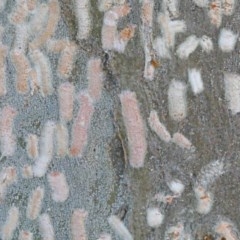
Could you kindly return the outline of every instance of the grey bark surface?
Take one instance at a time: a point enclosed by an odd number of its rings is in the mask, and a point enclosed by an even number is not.
[[[205,10],[198,7],[190,0],[181,1],[180,10],[181,19],[186,21],[187,32],[177,35],[176,46],[192,33],[199,37],[206,35],[211,36],[214,44],[214,51],[208,55],[204,54],[199,47],[187,60],[180,60],[174,53],[171,60],[161,60],[153,81],[143,79],[144,55],[140,33],[141,21],[140,17],[141,5],[138,0],[129,0],[132,10],[130,14],[119,23],[120,29],[127,21],[137,25],[134,38],[129,42],[123,55],[112,51],[104,52],[101,45],[101,33],[103,14],[97,8],[96,1],[91,0],[91,12],[93,23],[93,29],[89,39],[80,41],[76,38],[77,26],[73,2],[68,0],[60,0],[61,16],[56,32],[57,38],[66,37],[76,42],[79,50],[74,68],[69,81],[73,83],[77,92],[87,87],[86,65],[89,58],[94,56],[102,59],[105,77],[102,97],[96,105],[90,127],[87,146],[82,158],[62,158],[54,157],[48,171],[57,170],[65,173],[70,189],[70,196],[65,203],[53,203],[46,177],[28,180],[18,177],[18,182],[9,188],[4,203],[0,204],[0,225],[4,225],[9,207],[14,205],[20,208],[20,223],[12,238],[17,240],[20,229],[27,229],[33,232],[36,240],[41,239],[38,228],[38,222],[26,219],[26,208],[29,195],[36,186],[45,186],[45,196],[41,212],[50,213],[57,240],[71,239],[70,224],[71,215],[74,208],[84,208],[88,213],[86,227],[89,239],[97,239],[102,232],[112,233],[113,239],[119,239],[109,226],[107,218],[114,214],[121,218],[136,240],[147,240],[164,239],[167,228],[181,222],[192,235],[194,239],[201,240],[210,235],[215,239],[214,226],[219,217],[230,219],[240,230],[239,185],[240,162],[239,157],[240,121],[239,114],[233,116],[228,109],[224,94],[224,84],[223,75],[224,71],[239,73],[239,42],[232,53],[223,53],[218,49],[217,43],[220,30],[210,24]],[[25,137],[28,132],[40,136],[43,126],[47,119],[58,120],[58,108],[57,90],[50,96],[44,99],[39,95],[15,95],[14,70],[10,59],[7,59],[7,69],[8,94],[0,99],[0,107],[8,103],[16,107],[19,113],[16,118],[14,130],[17,134],[17,153],[12,157],[2,159],[0,163],[1,170],[4,166],[15,165],[19,171],[25,163],[33,163],[27,158]],[[147,134],[148,149],[144,167],[139,169],[130,168],[128,160],[128,145],[126,131],[122,117],[119,96],[122,90],[130,90],[136,93]],[[205,88],[202,94],[194,96],[191,91],[187,90],[188,117],[179,123],[170,119],[168,111],[168,87],[171,80],[176,79],[187,83],[187,71],[189,67],[200,68],[202,73]],[[210,213],[202,215],[196,212],[196,200],[193,187],[202,167],[214,160],[223,159],[227,167],[227,171],[211,185],[211,190],[214,194],[214,204]],[[147,124],[147,120],[152,109],[156,110],[160,118],[172,134],[179,131],[189,138],[196,149],[194,153],[180,148],[172,143],[168,144],[160,140]],[[181,180],[185,186],[184,194],[169,205],[163,205],[153,200],[155,194],[160,192],[171,193],[166,183],[175,178]],[[164,223],[158,229],[151,229],[146,223],[146,209],[153,206],[160,207],[165,215]],[[5,21],[15,2],[8,0],[5,12],[1,13],[1,24],[6,28],[3,40],[10,48],[14,38],[14,29]],[[227,27],[238,33],[240,18],[240,7],[237,3],[234,13],[231,17],[223,17],[222,27]],[[55,90],[61,81],[55,73],[58,55],[48,55],[53,63],[53,83]],[[161,9],[161,1],[155,1],[154,12],[155,20]],[[153,35],[157,36],[160,32],[158,24],[154,22]],[[67,126],[70,132],[72,123]]]

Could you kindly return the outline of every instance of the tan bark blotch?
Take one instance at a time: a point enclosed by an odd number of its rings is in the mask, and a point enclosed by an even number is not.
[[[153,12],[154,2],[151,0],[144,0],[142,5],[141,12],[141,16],[143,23],[149,26],[152,26],[153,16]]]
[[[213,236],[211,235],[204,235],[203,240],[214,240]]]
[[[19,235],[19,238],[17,239],[22,240],[33,240],[33,234],[32,233],[28,231],[22,230]]]
[[[222,160],[217,160],[211,162],[202,168],[196,179],[196,184],[194,188],[195,193],[197,201],[197,209],[195,210],[201,214],[205,214],[209,213],[212,208],[212,206],[214,202],[214,198],[213,194],[209,191],[209,189],[216,180],[217,179],[225,172],[225,169],[224,164]]]
[[[179,146],[180,147],[184,149],[191,150],[195,150],[195,149],[191,142],[182,134],[178,132],[176,133],[174,133],[172,138],[172,142]]]
[[[55,133],[56,138],[57,150],[56,148],[57,154],[58,156],[63,157],[67,155],[68,153],[68,148],[69,136],[67,126],[64,124],[60,124],[62,123],[58,124],[57,123],[56,130],[56,135]]]
[[[141,115],[140,110],[136,96],[137,95],[133,92],[127,91],[123,91],[120,95],[120,99],[122,107],[122,113],[124,122],[126,129],[128,141],[129,151],[129,162],[132,167],[136,168],[143,167],[144,163],[145,156],[147,151],[147,147],[145,127],[144,122]]]
[[[88,94],[89,93],[80,93],[79,100],[80,104],[80,108],[78,113],[74,121],[72,129],[72,138],[70,152],[71,156],[82,156],[84,150],[86,145],[87,145],[88,135],[88,130],[90,126],[92,115],[94,111],[94,108],[92,100]]]
[[[102,45],[103,49],[105,49],[109,50],[114,49],[114,44],[116,36],[116,26],[112,26],[104,25],[102,28]]]
[[[15,167],[10,166],[3,169],[0,173],[0,202],[1,204],[4,200],[7,192],[7,187],[8,187],[13,184],[13,183],[17,181],[17,172]]]
[[[37,159],[39,155],[38,144],[38,136],[33,134],[29,134],[27,137],[27,141],[26,139],[27,144],[26,146],[28,157],[32,159]]]
[[[19,223],[19,209],[17,207],[13,206],[13,208],[12,206],[8,212],[8,216],[5,223],[2,228],[1,230],[1,234],[2,240],[8,240],[12,239],[12,237]]]
[[[131,25],[127,27],[122,30],[121,29],[120,36],[119,34],[121,40],[125,41],[129,41],[132,37],[133,38],[135,31],[135,25]]]
[[[50,186],[52,190],[52,199],[56,202],[65,202],[69,196],[69,187],[67,183],[65,175],[63,173],[56,171],[54,172],[50,172],[52,173],[48,174],[48,181]]]
[[[184,230],[184,226],[181,222],[177,224],[177,225],[169,227],[166,232],[165,237],[164,239],[167,240],[178,240],[185,239],[184,236],[185,238]]]
[[[75,45],[75,43],[71,42],[67,39],[56,39],[52,38],[48,40],[46,44],[47,50],[54,53],[59,53],[65,49],[67,47]]]
[[[55,240],[54,228],[53,227],[51,219],[49,215],[50,214],[45,213],[41,215],[40,214],[39,221],[39,230],[42,237],[42,240]]]
[[[222,8],[222,4],[221,0],[214,0],[216,1],[212,1],[209,5],[209,11],[208,16],[209,14],[211,24],[215,25],[218,29],[221,26],[222,22],[222,16],[223,12]]]
[[[159,119],[156,111],[152,110],[148,119],[148,122],[150,127],[158,136],[161,140],[167,143],[170,142],[171,138],[171,136],[170,134],[166,128],[160,121]]]
[[[102,31],[102,43],[103,49],[108,50],[114,50],[118,52],[124,52],[126,46],[129,40],[133,37],[135,29],[135,25],[131,25],[123,30],[120,34],[117,29],[117,24],[119,19],[125,16],[130,12],[131,8],[126,4],[120,6],[116,6],[112,8],[104,14],[104,17]]]
[[[59,85],[58,92],[59,110],[60,120],[63,122],[67,122],[72,120],[73,116],[73,110],[74,98],[75,90],[74,85],[68,82],[66,82]]]
[[[16,70],[16,87],[17,91],[21,94],[24,94],[28,92],[29,90],[28,80],[30,71],[31,71],[31,67],[28,59],[23,52],[17,50],[13,50],[11,53],[11,58]]]
[[[48,121],[46,122],[41,134],[40,149],[40,154],[35,163],[33,167],[33,170],[34,176],[39,177],[43,177],[45,174],[52,159],[53,155],[54,144],[53,143],[53,139],[55,127],[56,127],[54,122],[52,121]]]
[[[175,41],[176,35],[177,34],[185,32],[187,28],[184,20],[171,20],[168,14],[166,13],[160,13],[158,19],[161,29],[161,31],[163,36],[164,42],[167,48],[172,49],[173,49],[175,45]]]
[[[26,166],[23,166],[22,170],[22,174],[23,178],[24,178],[28,179],[33,177],[33,173],[32,166],[28,165],[24,165]]]
[[[88,83],[88,91],[90,96],[93,100],[94,102],[99,100],[101,96],[103,85],[104,78],[102,68],[101,59],[99,58],[93,58],[88,61],[87,73]]]
[[[37,187],[32,193],[29,199],[27,209],[27,217],[32,220],[36,219],[39,215],[41,210],[42,202],[44,195],[44,188],[41,187]]]
[[[44,26],[45,28],[48,20],[49,9],[49,5],[46,3],[41,3],[40,5],[39,3],[35,11],[34,9],[34,14],[30,19],[30,21],[28,26],[28,30],[29,34],[36,37],[40,35],[41,35],[44,30]]]
[[[73,240],[86,240],[88,239],[85,227],[85,222],[88,215],[88,213],[83,209],[75,209],[73,212],[71,219],[71,231]]]
[[[0,97],[5,95],[7,93],[6,78],[6,68],[5,63],[7,55],[8,50],[7,46],[0,44],[0,77],[1,75],[0,82]]]
[[[112,11],[113,9],[113,13],[114,12],[117,14],[118,18],[121,18],[129,14],[131,10],[130,6],[128,4],[124,4],[124,5],[113,7]]]
[[[14,119],[17,113],[16,109],[13,107],[9,105],[8,105],[4,107],[1,112],[0,124],[1,130],[1,135],[5,135],[4,134],[12,131],[12,128],[14,123]]]
[[[37,4],[37,0],[27,0],[27,6],[29,11],[32,11],[36,8]]]
[[[13,128],[14,120],[17,114],[17,113],[16,109],[8,105],[1,110],[0,119],[0,134],[1,150],[2,156],[12,156],[14,153],[16,149],[16,138],[13,132]]]
[[[151,65],[155,68],[161,67],[159,66],[161,65],[160,61],[156,60],[157,59],[152,59],[150,62]]]
[[[213,203],[213,194],[202,187],[200,186],[196,187],[194,188],[196,189],[194,189],[197,201],[196,211],[201,214],[207,214],[211,211]]]
[[[16,25],[21,23],[25,21],[25,20],[28,15],[28,10],[27,1],[25,0],[17,0],[16,3],[16,5],[11,13],[9,17],[9,19],[11,23]]]
[[[58,22],[60,18],[60,8],[58,0],[49,0],[48,7],[49,5],[49,15],[47,24],[42,33],[29,44],[29,46],[32,50],[40,48],[55,32]]]
[[[223,14],[228,16],[232,15],[235,9],[235,4],[236,6],[235,0],[222,0],[222,2]]]
[[[239,239],[238,234],[239,234],[237,230],[235,225],[232,222],[224,220],[222,220],[218,222],[215,227],[215,232],[223,238],[225,238],[227,240],[235,240]]]
[[[179,196],[171,195],[166,195],[162,193],[159,193],[155,195],[153,199],[154,200],[155,200],[162,203],[168,204],[172,204],[174,199],[178,197]]]
[[[60,77],[65,78],[65,79],[69,77],[72,71],[74,63],[77,50],[77,48],[76,44],[72,43],[68,45],[67,45],[62,52],[58,63],[58,68],[57,70]]]
[[[37,80],[39,84],[41,93],[43,97],[47,97],[45,96],[50,95],[53,93],[52,78],[52,71],[50,62],[48,57],[42,53],[39,49],[37,49],[35,50],[30,52],[30,55],[32,60],[35,65],[36,70],[37,74]]]

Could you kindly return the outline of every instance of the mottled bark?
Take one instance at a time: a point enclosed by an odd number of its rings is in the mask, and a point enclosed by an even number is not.
[[[101,39],[104,13],[99,11],[97,1],[90,0],[90,12],[92,28],[90,35],[85,39],[78,39],[78,23],[73,0],[59,0],[61,15],[53,38],[66,39],[76,44],[76,56],[72,71],[67,79],[61,78],[57,72],[60,54],[48,51],[44,45],[41,50],[49,59],[52,75],[52,88],[50,93],[42,94],[39,85],[33,91],[23,88],[27,93],[18,92],[16,85],[16,75],[18,71],[12,62],[10,52],[14,47],[16,37],[15,32],[15,25],[10,24],[8,17],[15,7],[15,1],[9,0],[0,15],[0,22],[4,29],[2,36],[2,44],[7,46],[9,51],[4,65],[1,60],[2,72],[6,68],[4,79],[7,87],[0,97],[1,114],[5,106],[10,106],[16,109],[17,113],[15,117],[12,132],[16,138],[16,149],[13,155],[2,152],[0,167],[0,224],[5,232],[9,211],[13,207],[19,208],[19,221],[11,239],[17,239],[22,230],[33,233],[33,239],[42,239],[45,227],[39,227],[39,216],[33,216],[38,220],[31,220],[26,214],[30,196],[37,187],[44,188],[44,195],[39,213],[42,222],[45,215],[49,217],[54,229],[55,240],[78,239],[76,230],[72,239],[71,226],[74,210],[85,215],[80,220],[80,227],[89,239],[98,239],[102,233],[110,233],[113,239],[120,239],[107,220],[112,215],[119,216],[135,240],[176,239],[220,239],[226,236],[221,227],[225,224],[220,221],[230,222],[234,227],[234,237],[240,229],[239,197],[240,193],[239,182],[240,163],[239,154],[240,125],[239,112],[231,112],[225,93],[224,72],[239,74],[239,40],[232,52],[223,52],[218,45],[219,32],[223,27],[238,33],[240,18],[240,4],[236,1],[232,16],[225,14],[219,27],[211,23],[209,15],[209,8],[213,8],[212,1],[204,8],[197,6],[192,0],[179,1],[179,16],[171,18],[185,21],[186,31],[175,35],[175,45],[170,51],[171,59],[162,58],[152,49],[152,63],[155,71],[153,80],[144,79],[145,58],[142,19],[142,1],[132,0],[128,2],[132,11],[118,21],[119,32],[130,24],[136,25],[134,36],[128,42],[124,51],[120,53],[114,50],[103,50]],[[72,128],[81,106],[79,97],[88,87],[87,71],[88,61],[92,58],[101,58],[104,79],[101,96],[98,100],[90,103],[92,114],[84,118],[79,115],[79,119],[90,122],[87,131],[87,136],[81,154],[56,154],[53,149],[53,156],[47,165],[47,173],[43,176],[36,173],[36,166],[40,166],[41,150],[38,154],[35,146],[32,153],[35,157],[31,158],[30,139],[31,133],[41,145],[43,128],[48,120],[58,123],[67,128],[69,136],[69,150],[71,146]],[[125,89],[135,92],[146,134],[147,150],[143,167],[135,168],[129,164],[129,141],[119,96]],[[187,116],[179,120],[173,119],[169,113],[169,86],[173,79],[186,84]],[[67,80],[74,86],[76,95],[73,110],[73,118],[63,122],[59,112],[58,87]],[[187,138],[193,146],[185,148],[175,141],[164,141],[152,130],[148,120],[152,110],[156,111],[160,120],[172,137],[177,131]],[[195,35],[199,39],[204,35],[211,37],[214,49],[208,53],[200,45],[184,60],[176,54],[177,47],[191,35]],[[200,189],[205,183],[213,199],[213,204],[208,214],[200,213],[197,206],[197,194],[204,199],[207,193]],[[193,68],[200,69],[204,87],[199,93],[192,91],[188,78],[188,70]],[[161,226],[154,228],[148,227],[147,212],[148,207],[158,207],[164,216]],[[63,197],[59,196],[59,186],[49,186],[48,177],[55,173],[64,174],[64,184],[70,188]],[[162,35],[160,25],[157,20],[159,12],[163,11],[163,1],[154,1],[152,38]],[[17,179],[8,180],[11,184],[6,183],[5,171],[8,166],[14,166],[17,170]],[[173,192],[172,180],[179,180],[185,187],[181,195]],[[170,235],[169,228],[183,224],[184,234],[178,238],[177,234]],[[204,167],[218,160],[223,164],[222,172],[214,167],[208,171]],[[33,165],[33,173],[21,174],[25,165]],[[26,55],[34,66],[30,47],[26,47]],[[60,201],[54,201],[51,187],[56,189]],[[1,135],[6,130],[1,125]],[[34,38],[34,33],[30,38],[31,42]],[[162,200],[159,193],[164,195]]]

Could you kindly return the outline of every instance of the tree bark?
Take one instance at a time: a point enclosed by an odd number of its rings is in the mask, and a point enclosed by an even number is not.
[[[58,75],[58,65],[61,53],[48,51],[48,41],[38,48],[49,60],[49,65],[52,76],[52,92],[45,95],[37,87],[33,91],[31,85],[26,93],[21,93],[16,87],[16,78],[19,73],[11,54],[16,47],[18,36],[20,44],[26,45],[25,56],[30,60],[30,68],[38,71],[29,44],[41,33],[34,33],[22,44],[18,29],[19,23],[12,23],[11,17],[19,1],[8,1],[0,13],[0,20],[3,28],[2,45],[7,47],[7,55],[4,61],[7,92],[1,96],[1,148],[2,158],[0,163],[2,175],[1,180],[0,195],[2,199],[0,206],[1,215],[0,220],[2,227],[6,225],[10,207],[16,206],[19,210],[19,221],[10,238],[4,238],[2,229],[2,239],[17,239],[22,230],[33,232],[34,239],[44,239],[38,220],[31,220],[26,215],[29,199],[34,189],[38,187],[44,188],[44,195],[39,215],[47,213],[50,217],[54,231],[55,239],[82,239],[86,238],[73,238],[71,220],[74,209],[81,209],[87,212],[84,222],[87,239],[98,239],[102,233],[110,233],[113,239],[122,239],[110,226],[108,220],[110,216],[115,215],[123,222],[134,238],[138,240],[163,239],[222,239],[238,239],[237,235],[240,228],[239,196],[240,190],[238,186],[240,166],[239,157],[239,128],[240,124],[239,113],[231,111],[226,93],[226,73],[234,73],[236,78],[239,71],[238,57],[239,53],[239,45],[238,41],[231,52],[224,52],[218,45],[221,29],[225,27],[234,33],[238,32],[240,4],[235,2],[232,16],[223,15],[220,27],[211,23],[209,13],[216,1],[211,1],[204,7],[197,6],[196,1],[179,1],[179,16],[170,17],[170,21],[181,20],[186,23],[186,31],[176,34],[174,47],[170,49],[170,59],[160,57],[153,48],[152,41],[163,34],[158,18],[159,13],[166,11],[163,6],[165,1],[154,1],[151,47],[154,77],[151,81],[144,77],[145,58],[143,33],[144,27],[142,8],[144,1],[131,0],[126,2],[132,7],[130,13],[120,19],[117,26],[119,32],[129,24],[135,24],[134,36],[127,43],[123,52],[119,52],[114,49],[107,50],[102,47],[102,31],[105,13],[100,11],[97,1],[89,1],[89,15],[91,19],[91,29],[89,35],[84,39],[79,38],[77,8],[74,1],[59,0],[60,14],[56,29],[48,39],[67,39],[76,45],[76,56],[71,73],[67,78]],[[72,119],[65,124],[69,138],[68,148],[70,153],[63,157],[56,154],[55,132],[53,136],[54,145],[53,155],[42,177],[34,173],[39,158],[30,159],[27,149],[28,144],[27,139],[30,133],[36,135],[39,140],[39,155],[44,141],[43,134],[46,122],[51,120],[55,124],[60,123],[58,91],[60,84],[70,82],[75,90],[75,96]],[[100,99],[89,103],[94,108],[87,131],[87,139],[81,155],[73,156],[70,152],[74,123],[82,106],[79,93],[86,93],[88,86],[88,61],[93,58],[100,58],[103,75],[103,85]],[[147,144],[144,166],[136,169],[129,164],[130,147],[128,134],[120,100],[120,94],[127,90],[135,93],[144,127]],[[181,121],[174,120],[169,113],[169,87],[174,80],[183,82],[186,87],[187,116]],[[156,111],[160,121],[164,124],[171,136],[178,132],[184,135],[195,148],[188,149],[180,146],[173,141],[168,142],[162,141],[151,127],[148,120],[152,110]],[[213,50],[206,54],[200,45],[187,58],[181,59],[177,53],[178,46],[193,34],[199,39],[204,35],[210,37],[213,43]],[[69,189],[69,196],[58,203],[51,195],[56,183],[49,183],[49,174],[54,173],[58,176],[58,172],[63,173]],[[200,183],[210,182],[206,190],[211,193],[213,203],[210,210],[205,214],[198,210],[198,199],[195,192]],[[194,94],[188,76],[188,69],[200,69],[204,88],[200,94]],[[150,227],[146,217],[148,208],[157,208],[164,216],[163,222],[157,227]],[[16,138],[16,148],[14,154],[7,155],[3,151],[4,140],[7,133]],[[15,109],[17,115],[13,117],[12,131],[5,132],[4,118],[8,122],[10,118],[3,110],[7,105]],[[17,178],[3,190],[5,183],[4,170],[10,166],[15,168]],[[220,234],[216,227],[223,221],[228,222],[236,235]],[[169,187],[174,180],[179,181],[184,185],[184,191],[179,195],[174,194]],[[26,164],[33,167],[33,177],[29,178],[23,175],[23,168]],[[30,11],[22,24],[29,24],[37,9]],[[182,233],[172,233],[169,229],[174,226],[183,226]],[[211,168],[213,161],[222,163],[220,171],[215,165]],[[159,199],[159,194],[170,197],[167,202]],[[224,1],[218,1],[222,3],[221,11],[224,11]],[[82,116],[90,111],[88,107]],[[81,136],[86,134],[80,131]]]

